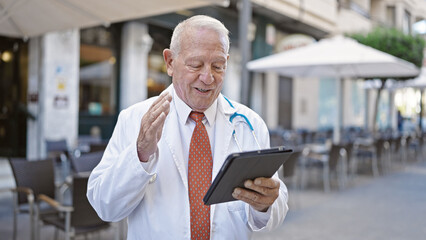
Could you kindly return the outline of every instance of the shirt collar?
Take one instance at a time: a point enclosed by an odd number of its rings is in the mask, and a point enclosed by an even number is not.
[[[192,109],[178,96],[173,88],[172,92],[175,105],[180,122],[186,124]],[[211,126],[215,123],[217,108],[218,100],[217,102],[217,98],[210,107],[205,111],[204,112],[206,120],[207,118],[207,123]]]

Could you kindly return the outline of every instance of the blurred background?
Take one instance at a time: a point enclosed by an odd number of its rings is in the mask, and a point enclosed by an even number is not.
[[[418,183],[410,186],[413,192],[406,193],[407,185],[400,184],[401,195],[413,197],[400,200],[405,207],[426,211],[419,200],[425,201],[426,183],[426,167],[424,163],[426,69],[423,70],[426,27],[426,0],[165,0],[149,1],[127,0],[123,1],[31,0],[0,0],[0,164],[0,198],[3,204],[0,210],[0,235],[12,240],[14,199],[9,189],[19,186],[17,168],[12,167],[12,160],[30,162],[34,160],[53,159],[56,198],[72,199],[72,180],[76,173],[89,171],[96,165],[111,135],[120,111],[133,104],[158,94],[170,85],[171,79],[166,73],[161,51],[169,46],[173,28],[181,21],[193,15],[204,14],[218,18],[230,30],[231,46],[223,94],[252,108],[264,119],[271,132],[271,145],[285,145],[296,150],[291,164],[280,169],[280,175],[294,194],[289,204],[297,210],[289,214],[290,226],[261,239],[305,239],[356,239],[423,239],[426,231],[405,225],[397,233],[386,230],[385,225],[369,238],[359,232],[346,232],[332,236],[313,231],[299,236],[297,229],[304,225],[316,226],[311,219],[323,219],[323,215],[307,215],[311,222],[291,222],[294,216],[301,220],[304,211],[327,201],[338,206],[343,202],[333,202],[341,196],[346,203],[370,193],[379,195],[388,181]],[[18,216],[18,229],[29,230],[18,233],[18,239],[34,238],[40,222],[40,213]],[[125,224],[119,223],[110,228],[100,239],[123,236]],[[362,209],[378,199],[373,198],[357,201]],[[343,40],[362,45],[359,51],[349,45],[338,46]],[[336,48],[317,49],[330,40]],[[90,165],[79,172],[78,159]],[[353,220],[351,226],[371,216],[365,215]],[[417,212],[400,219],[419,219]],[[84,155],[98,153],[90,160],[82,160]],[[42,239],[51,239],[50,233],[43,233]],[[393,208],[395,202],[389,202],[384,209]],[[376,221],[390,220],[378,212],[383,217]],[[358,190],[368,184],[369,190]]]

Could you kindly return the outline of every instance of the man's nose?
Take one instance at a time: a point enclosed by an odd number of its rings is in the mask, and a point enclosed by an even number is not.
[[[211,67],[207,66],[205,67],[204,67],[200,74],[200,80],[204,82],[202,83],[208,84],[206,85],[213,83],[214,79]]]

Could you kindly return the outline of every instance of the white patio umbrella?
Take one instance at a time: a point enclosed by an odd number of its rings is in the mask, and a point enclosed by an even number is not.
[[[426,87],[426,67],[422,67],[420,75],[415,78],[411,80],[408,80],[400,84],[403,85],[401,86],[408,87],[421,89],[425,89]]]
[[[40,35],[47,32],[75,28],[81,28],[99,25],[109,25],[110,23],[162,14],[174,11],[205,6],[211,4],[226,4],[229,0],[122,0],[0,0],[0,35],[12,37],[31,37]]]
[[[386,81],[386,86],[385,84],[384,89],[393,90],[405,88],[407,88],[426,89],[426,67],[422,67],[422,68],[419,75],[415,78],[403,81],[398,81],[390,79],[391,80]],[[381,87],[381,81],[377,79],[375,80],[369,80],[364,82],[364,88],[367,89],[377,89]]]
[[[325,39],[307,46],[298,48],[251,61],[247,63],[247,68],[252,71],[259,72],[263,72],[272,71],[284,76],[291,77],[333,77],[341,79],[347,77],[366,78],[379,77],[413,77],[419,75],[419,69],[413,64],[388,54],[359,43],[352,39],[341,36],[337,36],[329,39]],[[342,102],[341,81],[337,81],[338,97],[337,101],[338,105],[334,130],[334,141],[339,143],[341,121],[340,116],[343,111]]]

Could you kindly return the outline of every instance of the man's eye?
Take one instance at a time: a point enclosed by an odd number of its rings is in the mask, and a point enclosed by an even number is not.
[[[201,65],[195,64],[191,64],[193,65],[189,65],[190,68],[197,69],[201,68]]]
[[[218,71],[223,71],[224,70],[224,66],[220,65],[213,65],[213,68]]]
[[[187,63],[188,66],[192,68],[198,68],[202,67],[202,63],[198,62],[194,61],[196,62],[191,62]]]

